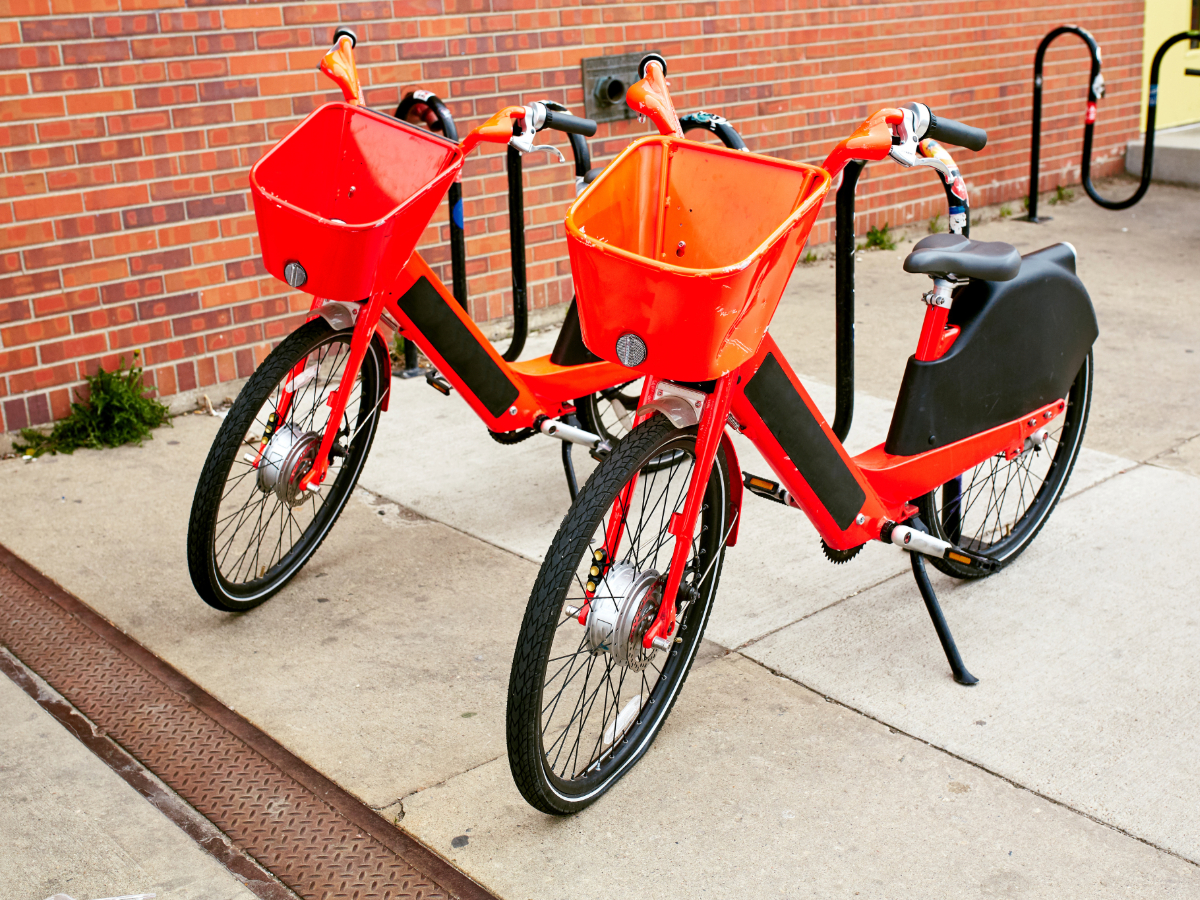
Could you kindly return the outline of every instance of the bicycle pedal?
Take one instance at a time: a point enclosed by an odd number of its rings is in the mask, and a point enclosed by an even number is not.
[[[425,373],[426,380],[429,385],[444,395],[448,397],[454,387],[434,371],[431,370]]]
[[[881,531],[880,539],[884,542],[895,544],[904,550],[946,560],[990,574],[1000,570],[1000,565],[996,560],[972,553],[955,545],[932,536],[926,532],[904,525],[889,523]]]
[[[745,488],[756,495],[791,507],[791,495],[777,482],[744,472],[743,483]]]

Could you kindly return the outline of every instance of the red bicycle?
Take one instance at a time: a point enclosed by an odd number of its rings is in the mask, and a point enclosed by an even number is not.
[[[736,544],[744,490],[800,510],[812,521],[833,561],[848,561],[869,541],[891,542],[910,552],[914,572],[957,681],[975,682],[962,664],[924,569],[924,559],[955,578],[983,577],[1005,567],[1029,545],[1057,503],[1080,449],[1090,405],[1093,343],[1099,331],[1090,299],[1075,272],[1075,249],[1062,243],[1021,257],[1010,244],[973,242],[960,234],[933,235],[918,242],[903,264],[905,271],[931,276],[921,337],[905,371],[887,441],[851,458],[767,331],[771,318],[833,178],[851,161],[892,159],[914,166],[923,139],[981,150],[987,133],[937,116],[919,102],[877,111],[834,150],[820,167],[690,143],[677,129],[662,66],[652,61],[640,88],[661,135],[638,140],[621,153],[568,210],[567,231],[584,341],[593,352],[645,375],[635,427],[593,473],[554,537],[532,591],[514,654],[508,694],[507,739],[511,773],[528,803],[550,814],[569,814],[594,802],[643,756],[668,716],[699,648],[719,582],[725,549]],[[775,479],[741,473],[730,430],[749,438],[774,470]]]
[[[391,368],[382,322],[419,347],[437,368],[428,378],[444,394],[457,389],[500,443],[511,443],[539,433],[604,454],[609,446],[604,437],[563,420],[587,397],[587,420],[599,421],[641,375],[587,353],[574,316],[569,316],[552,355],[510,363],[492,345],[414,247],[462,167],[464,156],[482,142],[505,144],[527,153],[543,128],[589,137],[597,126],[545,103],[505,107],[458,142],[364,108],[353,58],[354,35],[343,28],[321,63],[322,70],[340,85],[347,100],[319,107],[252,168],[250,178],[264,262],[270,273],[314,295],[309,319],[272,351],[243,388],[219,430],[199,478],[189,521],[188,562],[193,585],[206,603],[225,611],[248,611],[278,592],[314,554],[350,498],[374,439],[379,414],[388,408]]]

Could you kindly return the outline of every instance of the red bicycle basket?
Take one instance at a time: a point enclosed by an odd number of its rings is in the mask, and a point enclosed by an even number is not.
[[[584,342],[598,356],[660,377],[697,382],[718,377],[754,356],[830,186],[830,175],[819,167],[658,135],[632,143],[571,206],[566,219],[570,256]]]
[[[306,292],[332,300],[359,301],[386,287],[406,264],[436,208],[462,166],[463,156],[457,145],[386,116],[337,101],[318,108],[251,168],[250,181],[264,264],[270,273],[286,281],[285,266],[298,262],[307,278],[300,287]]]

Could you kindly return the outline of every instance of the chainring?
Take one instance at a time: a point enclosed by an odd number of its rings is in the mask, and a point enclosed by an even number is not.
[[[836,550],[832,548],[822,539],[821,544],[822,550],[825,556],[828,560],[836,565],[841,565],[853,559],[863,548],[865,544],[857,546],[848,550]]]

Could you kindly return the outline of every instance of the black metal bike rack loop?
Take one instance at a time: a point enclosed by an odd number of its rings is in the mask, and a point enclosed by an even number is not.
[[[835,413],[831,428],[840,441],[844,442],[851,428],[854,409],[855,371],[855,269],[856,235],[854,229],[856,186],[866,162],[851,159],[843,169],[841,184],[836,192],[835,246]],[[949,207],[962,207],[965,216],[961,233],[969,238],[970,224],[970,201],[956,196],[940,174],[934,171],[945,191]]]
[[[1081,182],[1088,196],[1102,208],[1113,210],[1127,209],[1140,201],[1148,189],[1152,174],[1158,83],[1161,64],[1167,50],[1176,43],[1185,40],[1200,40],[1200,31],[1185,31],[1168,38],[1159,48],[1153,59],[1150,75],[1146,130],[1140,183],[1133,195],[1123,200],[1110,200],[1101,196],[1091,182],[1090,169],[1096,114],[1096,103],[1104,94],[1104,84],[1101,72],[1101,51],[1093,36],[1085,29],[1071,24],[1050,31],[1039,45],[1035,58],[1030,180],[1027,221],[1034,223],[1048,219],[1039,219],[1037,214],[1044,57],[1049,44],[1062,34],[1071,33],[1080,37],[1088,48],[1091,58],[1091,68],[1081,164]]]
[[[468,290],[466,274],[465,240],[461,182],[456,181],[449,187],[448,196],[452,283],[453,294],[463,309],[468,311]],[[459,138],[452,114],[441,99],[429,91],[420,90],[407,93],[395,111],[395,118],[405,121],[411,113],[415,113],[434,133],[439,132],[448,139],[458,143]],[[416,377],[424,373],[419,369],[416,346],[406,340],[404,369],[400,377]]]

